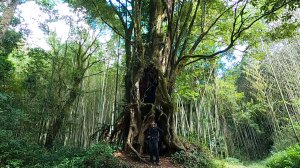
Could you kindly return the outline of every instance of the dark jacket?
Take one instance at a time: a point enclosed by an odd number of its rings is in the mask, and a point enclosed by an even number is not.
[[[152,127],[148,128],[146,132],[146,136],[148,140],[155,140],[159,141],[159,136],[164,132],[158,127]]]

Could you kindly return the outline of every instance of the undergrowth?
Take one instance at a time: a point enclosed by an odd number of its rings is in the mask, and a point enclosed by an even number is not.
[[[182,151],[174,153],[171,157],[171,161],[175,164],[180,164],[184,166],[186,168],[224,168],[225,166],[223,162],[220,162],[216,160],[210,152],[205,146],[205,145],[197,143],[193,138],[185,139],[186,138],[181,138],[181,140],[185,145],[187,149],[187,151]]]
[[[297,144],[287,148],[288,149],[275,153],[267,159],[267,163],[266,165],[271,168],[299,168],[300,166],[300,145]]]
[[[0,129],[0,167],[12,167],[16,168],[21,167],[48,168],[46,167],[65,168],[75,167],[108,168],[112,168],[119,167],[117,168],[128,167],[125,164],[113,156],[113,149],[107,144],[103,142],[96,144],[85,150],[79,148],[61,147],[55,150],[47,150],[39,145],[30,143],[25,140],[21,138],[13,138],[9,132]]]

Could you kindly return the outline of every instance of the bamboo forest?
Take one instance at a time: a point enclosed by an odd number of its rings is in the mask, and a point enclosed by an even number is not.
[[[150,167],[173,168],[300,168],[300,0],[0,0],[0,168],[21,168],[25,167],[42,168],[146,168]]]

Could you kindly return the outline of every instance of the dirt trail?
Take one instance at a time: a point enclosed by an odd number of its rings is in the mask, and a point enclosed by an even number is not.
[[[133,167],[134,168],[183,168],[183,166],[181,165],[171,163],[171,158],[169,157],[162,156],[160,157],[160,161],[159,165],[154,164],[146,163],[135,157],[131,155],[122,153],[121,152],[117,152],[113,155],[118,158],[122,160]],[[145,156],[145,160],[148,161],[149,161],[149,156]]]

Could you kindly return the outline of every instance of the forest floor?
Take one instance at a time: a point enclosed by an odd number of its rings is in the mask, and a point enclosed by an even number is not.
[[[134,168],[184,168],[184,166],[179,164],[173,164],[170,157],[161,156],[160,159],[160,164],[158,165],[147,163],[146,163],[142,161],[138,158],[132,154],[127,154],[119,152],[114,153],[115,156]],[[258,163],[244,164],[240,162],[236,163],[234,163],[223,161],[225,168],[265,168],[264,164]],[[147,161],[149,161],[149,156],[145,156],[144,159]]]
[[[241,163],[225,163],[225,167],[228,168],[265,168],[267,167],[263,165],[258,163],[248,164],[250,165],[245,165]]]
[[[183,166],[178,164],[173,164],[170,157],[161,156],[159,165],[148,163],[146,163],[142,161],[138,158],[129,154],[125,154],[120,152],[118,152],[114,154],[115,156],[116,157],[122,160],[129,165],[135,168],[170,168],[183,168]],[[149,156],[145,156],[144,159],[149,162]]]
[[[244,163],[240,162],[236,163],[225,162],[225,167],[228,168],[267,168],[266,165],[267,164],[263,162],[265,161],[255,161],[257,162],[252,162]]]

